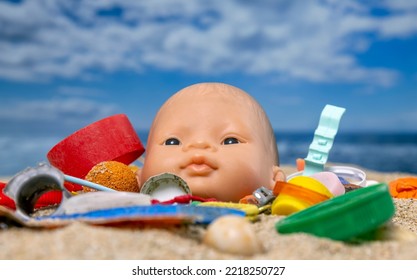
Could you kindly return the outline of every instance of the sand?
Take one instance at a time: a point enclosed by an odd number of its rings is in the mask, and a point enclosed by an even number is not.
[[[46,260],[107,260],[152,259],[193,260],[250,259],[327,260],[331,259],[342,260],[392,260],[417,259],[417,201],[412,199],[394,199],[396,213],[392,220],[384,228],[384,238],[379,240],[353,244],[321,238],[306,234],[279,234],[275,229],[275,223],[284,217],[269,215],[260,215],[260,220],[251,224],[266,249],[265,252],[249,256],[223,253],[204,244],[201,240],[203,235],[207,229],[200,226],[186,226],[178,228],[118,228],[93,226],[75,222],[68,226],[56,229],[36,229],[12,227],[5,229],[0,229],[0,259],[19,260],[33,260],[37,259]],[[369,179],[381,182],[386,182],[403,177],[416,175],[400,173],[381,173],[365,170]],[[296,170],[293,166],[283,166],[285,173],[290,174]]]

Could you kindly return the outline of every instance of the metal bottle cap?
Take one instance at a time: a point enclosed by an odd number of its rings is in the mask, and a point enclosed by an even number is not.
[[[177,196],[188,194],[191,194],[191,191],[186,182],[180,177],[174,174],[170,173],[164,173],[149,178],[144,184],[141,189],[140,193],[148,194],[154,199],[158,200],[163,201],[169,200]]]

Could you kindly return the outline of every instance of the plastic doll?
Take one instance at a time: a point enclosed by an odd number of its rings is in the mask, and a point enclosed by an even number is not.
[[[263,109],[252,97],[242,90],[227,84],[217,83],[200,83],[185,88],[176,93],[163,104],[156,116],[151,127],[147,144],[146,156],[143,168],[137,171],[137,176],[140,187],[144,184],[148,178],[166,172],[173,173],[184,179],[190,188],[193,195],[208,198],[214,198],[221,201],[235,202],[262,186],[272,189],[277,180],[285,180],[285,175],[279,167],[277,146],[274,134],[269,120]]]

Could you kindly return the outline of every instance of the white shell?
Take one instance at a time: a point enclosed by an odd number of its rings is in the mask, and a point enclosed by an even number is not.
[[[251,255],[263,252],[264,248],[262,243],[258,238],[253,228],[250,223],[246,218],[234,215],[225,215],[215,220],[209,225],[202,241],[209,246],[222,252],[236,254],[247,255]]]

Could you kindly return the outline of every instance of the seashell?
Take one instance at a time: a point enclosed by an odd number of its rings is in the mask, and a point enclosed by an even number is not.
[[[264,248],[263,245],[257,236],[249,221],[245,218],[234,215],[225,215],[215,220],[209,225],[205,234],[203,237],[203,242],[207,245],[219,251],[226,253],[246,255],[247,256],[264,252]]]

